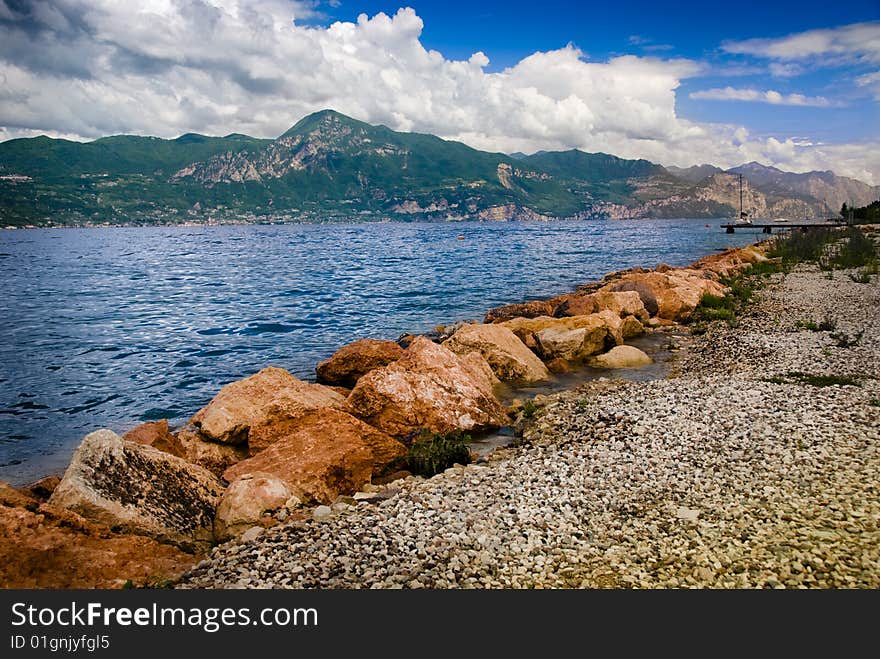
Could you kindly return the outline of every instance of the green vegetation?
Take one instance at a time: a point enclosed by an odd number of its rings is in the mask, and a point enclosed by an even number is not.
[[[782,384],[798,383],[816,387],[841,386],[861,386],[858,378],[853,376],[839,375],[819,375],[803,373],[804,372],[791,371],[785,376],[774,376],[762,378],[761,381]]]
[[[869,405],[880,407],[880,399],[870,399],[869,401]]]
[[[706,293],[702,295],[699,303],[689,319],[691,333],[697,335],[705,333],[708,323],[714,321],[726,321],[731,327],[736,326],[738,317],[750,303],[755,292],[764,285],[764,279],[774,272],[779,272],[781,265],[777,262],[768,261],[754,264],[729,277],[723,277],[719,280],[729,291],[723,296],[718,296]]]
[[[855,224],[872,223],[880,223],[880,199],[862,207],[850,207],[844,202],[842,207],[840,213],[843,218],[848,220],[851,218]]]
[[[827,314],[818,324],[813,321],[808,321],[800,320],[795,322],[795,328],[804,329],[816,332],[833,332],[836,328],[836,321]]]
[[[533,417],[537,411],[538,407],[532,400],[527,400],[523,403],[522,412],[524,418],[529,419]]]
[[[468,447],[471,437],[460,432],[440,433],[432,433],[428,431],[423,431],[410,447],[408,458],[409,470],[415,474],[430,477],[456,464],[468,464],[471,460],[470,451]]]
[[[867,284],[870,280],[870,275],[878,272],[877,246],[857,227],[848,227],[844,230],[830,229],[822,227],[805,231],[793,231],[784,236],[777,238],[770,250],[770,255],[781,260],[785,272],[800,262],[810,262],[817,263],[821,269],[827,271],[829,279],[833,278],[833,269],[847,269],[864,268],[861,272],[849,276],[855,281]]]

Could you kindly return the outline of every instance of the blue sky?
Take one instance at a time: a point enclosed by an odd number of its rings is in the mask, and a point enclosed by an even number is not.
[[[756,136],[768,137],[793,132],[814,140],[844,142],[875,138],[880,134],[880,104],[872,101],[870,91],[857,88],[853,79],[878,67],[848,64],[809,68],[799,75],[785,77],[769,75],[767,58],[727,53],[720,47],[726,42],[760,38],[779,38],[806,31],[880,20],[880,0],[815,1],[709,2],[640,2],[632,1],[576,2],[507,0],[429,2],[414,0],[408,3],[425,22],[421,43],[453,59],[466,59],[475,51],[483,51],[491,61],[486,70],[498,71],[513,65],[532,52],[554,50],[573,42],[589,59],[600,61],[627,54],[666,58],[683,57],[706,63],[706,74],[683,82],[676,100],[679,113],[700,122],[745,123]],[[741,101],[714,101],[689,98],[690,92],[727,86],[765,89],[840,100],[841,107],[797,107]],[[336,7],[321,5],[327,20],[355,21],[359,14],[395,13],[401,2],[342,2]]]
[[[599,3],[422,1],[388,2],[337,0],[227,0],[0,0],[0,140],[41,134],[83,140],[123,132],[172,138],[186,132],[220,135],[235,132],[275,138],[307,113],[327,108],[399,130],[431,133],[482,149],[507,152],[578,148],[680,166],[709,162],[726,168],[753,160],[792,171],[825,169],[880,185],[880,1],[829,2],[603,2]]]

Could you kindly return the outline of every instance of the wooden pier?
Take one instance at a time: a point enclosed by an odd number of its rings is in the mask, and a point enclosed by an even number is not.
[[[730,234],[735,233],[735,229],[761,229],[762,233],[771,234],[774,229],[781,230],[785,230],[800,229],[805,232],[810,229],[815,228],[837,228],[847,225],[844,220],[829,220],[822,222],[786,222],[742,223],[730,222],[719,225]]]

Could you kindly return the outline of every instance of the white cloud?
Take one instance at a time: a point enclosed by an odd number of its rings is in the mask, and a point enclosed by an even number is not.
[[[867,22],[826,29],[817,29],[793,34],[779,38],[750,39],[742,41],[730,41],[722,44],[722,49],[731,54],[743,54],[785,61],[821,58],[829,58],[833,62],[842,60],[880,63],[880,22]]]
[[[801,171],[809,164],[880,181],[880,167],[866,144],[864,159],[839,151],[751,139],[744,127],[701,124],[685,120],[676,113],[676,92],[682,80],[699,74],[703,67],[690,60],[627,56],[589,63],[575,46],[533,54],[501,72],[487,73],[488,58],[481,51],[462,61],[448,60],[439,52],[425,49],[420,40],[423,22],[412,9],[314,27],[293,21],[314,17],[313,3],[282,0],[143,0],[136,11],[114,0],[36,0],[25,15],[0,0],[0,138],[44,132],[89,138],[124,132],[172,137],[190,131],[212,134],[242,133],[274,138],[307,113],[329,107],[364,121],[461,140],[477,148],[508,152],[576,148],[681,165],[710,161],[724,167],[755,160]]]
[[[857,86],[867,88],[874,94],[875,100],[880,101],[880,71],[875,72],[862,75],[855,78],[855,82]]]
[[[783,94],[774,90],[767,90],[763,91],[752,89],[732,88],[728,87],[703,90],[690,93],[689,98],[707,100],[728,100],[752,102],[760,102],[778,105],[823,107],[830,107],[836,104],[824,97],[818,96],[811,97],[796,93],[788,94]]]

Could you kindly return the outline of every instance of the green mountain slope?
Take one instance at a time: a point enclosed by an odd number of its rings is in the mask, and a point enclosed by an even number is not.
[[[431,135],[398,132],[326,110],[306,116],[276,139],[258,139],[238,134],[215,138],[191,133],[174,139],[120,135],[83,143],[41,137],[0,142],[0,226],[244,222],[351,219],[496,220],[583,217],[715,217],[734,213],[734,177],[710,166],[671,171],[651,162],[575,150],[511,156],[485,152]],[[800,216],[820,211],[823,197],[834,203],[840,195],[862,204],[875,198],[878,189],[825,171],[794,175],[753,163],[743,167],[746,179],[751,176],[755,207]],[[702,180],[690,170],[706,169]]]

